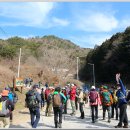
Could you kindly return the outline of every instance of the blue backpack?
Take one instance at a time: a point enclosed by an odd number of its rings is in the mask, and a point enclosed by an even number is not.
[[[10,99],[13,103],[14,96],[12,92],[10,92],[8,93],[9,101]]]

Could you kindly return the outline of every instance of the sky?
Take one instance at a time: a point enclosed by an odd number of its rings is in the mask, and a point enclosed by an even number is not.
[[[84,48],[94,48],[95,45],[101,45],[105,40],[110,38],[114,34],[119,32],[123,32],[130,24],[130,2],[0,2],[0,39],[6,39],[10,37],[17,36],[27,38],[38,36],[53,35],[57,36],[61,38],[69,40],[73,42],[77,45]]]

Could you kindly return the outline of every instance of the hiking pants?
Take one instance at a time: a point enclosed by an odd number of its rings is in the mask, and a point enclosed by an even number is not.
[[[91,105],[91,109],[92,115],[91,113],[92,119],[92,120],[94,123],[95,119],[98,119],[98,105]]]
[[[43,106],[44,108],[44,100],[41,100],[41,110],[42,108]]]
[[[46,109],[46,113],[45,111],[46,115],[48,114],[48,116],[51,116],[52,107],[52,103],[47,103]]]
[[[114,109],[116,113],[116,118],[118,121],[118,104],[117,103],[113,103],[111,107],[112,107],[112,113],[111,118],[114,118]]]
[[[83,113],[84,112],[83,107],[84,103],[82,102],[80,102],[79,105],[80,112]]]
[[[62,107],[53,107],[54,113],[54,122],[57,123],[62,123]],[[59,120],[58,122],[58,118],[59,116]]]
[[[105,119],[105,114],[107,109],[108,115],[108,120],[112,119],[111,118],[111,106],[104,106],[103,104],[103,119]]]
[[[71,105],[72,109],[72,113],[75,114],[76,112],[75,104],[75,100],[70,100]]]
[[[78,98],[76,96],[75,101],[75,105],[77,111],[78,109]]]
[[[122,104],[124,105],[120,106],[119,110],[120,109],[119,121],[118,126],[122,126],[122,123],[124,123],[124,125],[128,125],[128,121],[127,112],[127,104]]]
[[[0,128],[9,128],[10,124],[10,120],[9,117],[0,117],[0,121],[2,121],[2,125],[1,123],[2,126]]]
[[[38,107],[34,109],[30,108],[29,110],[30,110],[31,124],[32,128],[36,128],[40,119],[40,109]]]

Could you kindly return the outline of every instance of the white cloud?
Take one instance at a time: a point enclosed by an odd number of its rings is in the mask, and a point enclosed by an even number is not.
[[[41,27],[46,28],[56,26],[56,25],[61,26],[66,26],[70,23],[66,20],[60,19],[55,17],[52,19],[49,15],[50,12],[54,9],[55,5],[53,2],[34,2],[30,3],[28,2],[24,3],[17,4],[19,3],[1,4],[0,7],[0,17],[3,17],[8,19],[8,21],[2,21],[0,22],[1,26],[20,26],[18,25],[26,26]]]
[[[73,42],[77,44],[82,47],[89,48],[94,48],[95,45],[100,45],[105,41],[111,37],[111,35],[99,34],[95,35],[97,34],[93,35],[90,35],[92,34],[84,36],[80,36],[74,37],[76,36],[71,36],[69,39]]]
[[[53,23],[57,25],[66,26],[70,24],[70,22],[68,20],[56,18],[57,17],[53,17],[52,19]]]
[[[75,24],[77,28],[83,31],[92,32],[109,32],[118,27],[118,21],[111,12],[100,12],[86,11],[85,13],[81,14],[78,16],[76,16],[76,21],[75,19],[76,23]]]

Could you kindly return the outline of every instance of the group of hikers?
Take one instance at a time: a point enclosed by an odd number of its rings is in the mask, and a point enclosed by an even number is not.
[[[86,93],[84,92],[82,87],[79,87],[75,84],[68,84],[64,87],[61,87],[56,84],[53,85],[55,86],[49,86],[47,85],[45,90],[40,88],[38,84],[34,84],[31,88],[26,94],[26,100],[25,98],[26,106],[29,108],[31,120],[31,124],[32,128],[36,128],[40,119],[40,111],[42,111],[46,101],[45,116],[52,116],[52,111],[53,109],[54,117],[54,122],[55,128],[62,128],[62,114],[67,114],[67,110],[68,106],[67,105],[70,100],[71,108],[72,106],[72,111],[71,116],[77,115],[76,114],[76,110],[78,110],[78,106],[81,114],[79,118],[83,119],[85,118],[84,105],[88,101],[90,107],[91,113],[92,123],[94,123],[98,121],[98,105],[102,106],[103,113],[102,116],[102,120],[105,120],[106,116],[106,110],[108,113],[108,123],[110,123],[112,118],[116,117],[114,118],[120,122],[114,127],[117,128],[128,128],[127,106],[127,104],[128,100],[129,101],[130,97],[130,93],[126,94],[126,89],[120,77],[120,73],[118,73],[117,75],[116,73],[116,78],[117,84],[114,86],[108,88],[108,86],[104,85],[101,86],[99,91],[98,92],[95,86],[91,86],[90,92]],[[117,114],[114,114],[114,110],[115,112]]]
[[[1,91],[0,96],[0,120],[2,123],[0,127],[1,128],[9,128],[11,121],[12,123],[13,117],[13,111],[15,107],[16,102],[18,101],[18,97],[16,93],[12,91],[12,89],[8,86],[7,86]]]
[[[86,103],[88,103],[90,108],[91,117],[92,123],[96,123],[97,122],[99,117],[98,113],[99,107],[100,105],[102,108],[102,120],[106,120],[106,110],[108,113],[108,123],[110,123],[112,118],[116,117],[115,118],[115,119],[120,122],[114,127],[117,128],[128,128],[127,106],[128,102],[130,99],[130,93],[129,91],[127,95],[126,89],[120,77],[120,73],[119,73],[117,74],[116,75],[116,85],[114,86],[109,87],[105,85],[100,86],[100,88],[98,91],[96,86],[91,86],[90,90],[86,93],[81,86],[77,86],[76,84],[70,83],[63,87],[59,86],[56,82],[53,86],[51,85],[50,87],[47,83],[45,88],[41,88],[38,84],[34,84],[31,86],[26,94],[25,101],[26,106],[29,110],[30,114],[31,124],[32,128],[37,128],[41,115],[41,110],[42,112],[44,107],[45,109],[45,116],[52,116],[52,112],[54,115],[54,124],[55,128],[62,128],[62,115],[64,114],[68,114],[68,103],[70,102],[72,109],[72,113],[69,114],[74,117],[77,113],[78,108],[81,114],[79,118],[84,119],[86,114],[84,111],[85,107],[84,107]],[[13,119],[13,111],[15,107],[15,105],[18,99],[18,97],[15,92],[12,91],[10,87],[7,86],[1,91],[0,96],[0,119],[3,123],[3,128],[9,128],[10,123]]]

